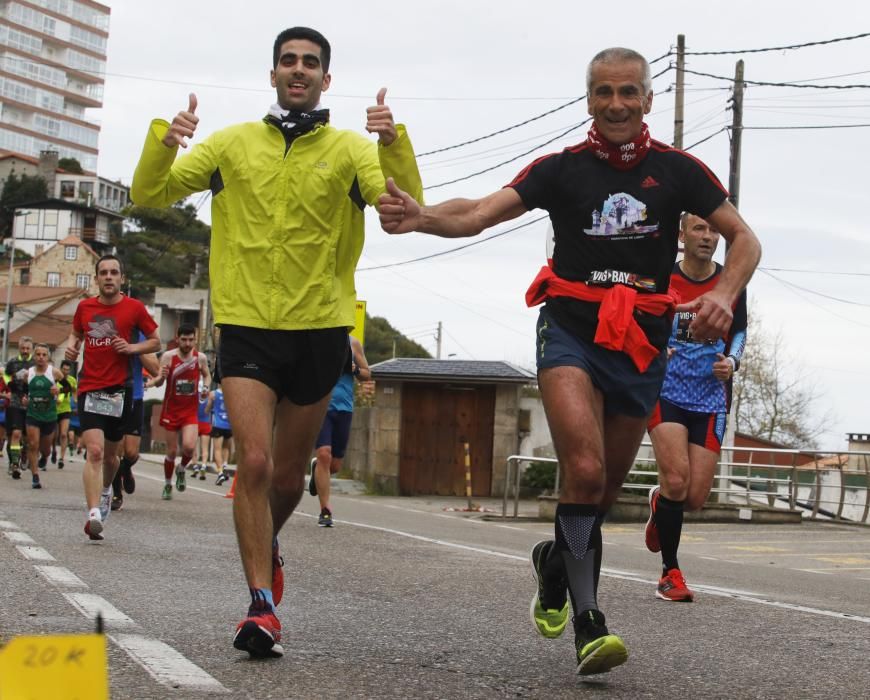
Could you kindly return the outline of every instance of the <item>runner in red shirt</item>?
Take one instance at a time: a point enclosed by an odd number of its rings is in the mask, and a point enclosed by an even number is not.
[[[142,303],[122,294],[121,289],[125,279],[121,262],[115,255],[104,255],[97,261],[95,278],[99,288],[99,296],[81,301],[76,310],[65,356],[68,361],[76,362],[83,348],[84,352],[79,378],[77,406],[87,458],[83,471],[84,488],[88,511],[85,533],[92,539],[101,540],[105,521],[109,514],[112,494],[111,485],[119,464],[118,456],[126,421],[132,405],[131,388],[131,356],[159,351],[160,342],[156,324]],[[130,343],[138,330],[146,337],[143,342]]]
[[[179,492],[186,490],[185,469],[193,456],[198,436],[198,402],[201,394],[208,395],[211,379],[206,356],[196,351],[196,328],[190,324],[181,324],[176,335],[177,348],[167,351],[161,358],[159,375],[146,383],[146,387],[157,387],[168,382],[161,411],[160,424],[167,432],[166,456],[164,460],[165,485],[163,489],[162,498],[169,501],[172,497],[172,477],[174,472],[176,476],[176,487]],[[178,432],[181,433],[182,452],[180,464],[176,467],[175,462],[178,449]]]

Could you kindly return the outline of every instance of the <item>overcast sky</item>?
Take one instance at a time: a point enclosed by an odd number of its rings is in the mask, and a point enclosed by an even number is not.
[[[514,0],[410,3],[338,1],[301,5],[267,0],[205,0],[133,2],[107,2],[112,7],[104,108],[93,114],[101,123],[99,174],[129,183],[151,117],[170,118],[187,104],[187,92],[197,92],[202,137],[231,123],[260,119],[275,96],[268,83],[273,37],[286,26],[309,25],[325,33],[333,48],[331,89],[322,97],[336,127],[363,130],[365,111],[382,85],[397,120],[406,123],[418,154],[460,143],[517,124],[585,94],[585,66],[596,51],[611,45],[630,46],[652,60],[669,53],[681,32],[691,52],[780,47],[870,32],[870,8],[862,3],[829,0],[821,13],[786,2],[734,2],[711,5],[694,2],[623,2],[618,4]],[[870,128],[745,130],[739,208],[765,246],[762,267],[749,286],[750,299],[767,332],[782,332],[792,368],[824,394],[812,412],[833,414],[833,424],[821,441],[824,448],[843,449],[847,432],[870,432],[870,240],[867,228]],[[443,322],[443,355],[469,359],[503,359],[533,369],[535,311],[524,308],[523,293],[544,260],[546,221],[534,223],[490,242],[425,261],[379,270],[366,269],[438,253],[478,239],[447,240],[418,234],[390,237],[382,233],[372,211],[356,280],[370,314],[382,316],[434,353],[436,324]],[[419,159],[428,203],[455,196],[478,197],[501,187],[534,158],[584,140],[587,126],[557,137],[587,117],[583,101],[499,136]],[[837,85],[870,85],[870,37],[790,51],[687,57],[689,70],[732,77],[737,59],[744,58],[746,80]],[[743,121],[746,127],[870,125],[870,89],[829,90],[748,86]],[[685,147],[713,135],[690,151],[707,163],[727,187],[730,83],[713,78],[687,75]],[[653,137],[670,143],[673,138],[673,69],[654,80],[655,100],[648,120]],[[431,187],[516,158],[513,162],[453,185]],[[532,212],[481,237],[539,218],[543,212]],[[653,64],[654,74],[667,68],[673,56]],[[208,222],[208,202],[200,214]]]

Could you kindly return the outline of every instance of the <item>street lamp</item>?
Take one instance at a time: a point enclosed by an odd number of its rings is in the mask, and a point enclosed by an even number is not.
[[[13,215],[11,244],[10,249],[10,258],[7,285],[7,292],[2,353],[3,362],[5,363],[7,359],[8,346],[10,331],[11,303],[13,286],[14,281],[13,276],[14,256],[15,250],[16,234],[15,218],[28,215],[32,212],[25,210],[16,210]]]

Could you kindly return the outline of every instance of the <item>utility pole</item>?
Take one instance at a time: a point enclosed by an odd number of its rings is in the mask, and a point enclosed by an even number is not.
[[[685,35],[679,34],[677,38],[677,53],[676,76],[674,130],[674,136],[673,143],[675,149],[683,149],[684,104],[684,79],[685,57]]]
[[[438,322],[436,338],[437,344],[436,358],[441,360],[442,350],[442,322],[440,321]]]
[[[733,118],[732,123],[729,180],[729,200],[737,209],[739,201],[740,169],[741,156],[744,79],[744,60],[739,60],[735,68],[734,91],[732,100]],[[731,466],[734,460],[733,446],[735,441],[736,425],[736,404],[732,404],[726,425],[719,465],[719,475],[726,478],[721,480],[720,487],[730,490],[732,483],[729,478],[732,473]],[[728,493],[718,493],[718,502],[729,502]],[[728,248],[726,243],[726,256]]]
[[[729,184],[729,201],[738,209],[739,199],[742,132],[743,124],[742,118],[743,112],[744,72],[744,60],[739,60],[736,65],[734,84],[734,92],[732,100],[733,117],[731,131],[731,142]]]

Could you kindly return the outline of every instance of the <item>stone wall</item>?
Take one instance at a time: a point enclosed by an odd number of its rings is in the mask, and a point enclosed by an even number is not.
[[[518,424],[519,398],[520,388],[515,385],[496,385],[493,434],[491,496],[501,496],[505,491],[506,459],[516,453],[518,449]]]

